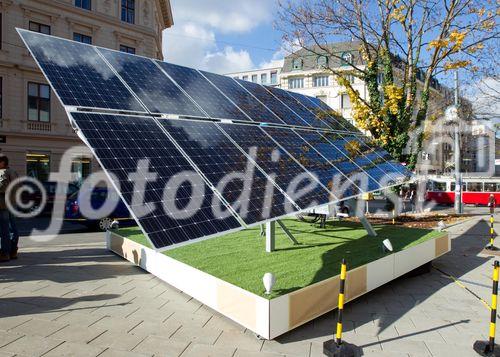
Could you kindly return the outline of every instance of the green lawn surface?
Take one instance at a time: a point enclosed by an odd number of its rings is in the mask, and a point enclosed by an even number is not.
[[[389,238],[396,252],[426,241],[447,234],[431,230],[407,228],[387,225],[374,225],[378,237],[370,237],[360,224],[349,222],[328,222],[326,228],[322,229],[316,224],[303,223],[292,219],[283,221],[301,245],[294,245],[276,224],[276,252],[265,253],[265,237],[260,236],[258,227],[241,231],[175,248],[164,252],[168,256],[263,297],[273,298],[307,286],[339,274],[341,259],[346,258],[349,270],[388,255],[382,251],[382,240]],[[118,234],[149,247],[149,243],[138,227],[119,229]],[[267,272],[271,272],[277,277],[272,295],[265,295],[261,277]]]

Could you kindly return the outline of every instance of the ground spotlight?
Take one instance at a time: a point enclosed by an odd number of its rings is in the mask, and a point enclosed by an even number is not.
[[[385,239],[382,243],[383,243],[383,251],[386,252],[393,252],[393,248],[392,244],[389,239]]]
[[[266,290],[265,292],[266,294],[270,294],[275,284],[276,280],[274,274],[270,273],[265,273],[263,277],[263,283]]]

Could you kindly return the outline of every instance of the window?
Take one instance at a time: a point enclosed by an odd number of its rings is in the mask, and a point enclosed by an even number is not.
[[[277,84],[277,71],[272,71],[270,75],[270,84]]]
[[[329,77],[327,76],[317,76],[313,77],[313,86],[316,87],[327,87],[329,84]]]
[[[472,192],[481,192],[483,191],[483,187],[482,182],[468,182],[467,185],[467,191]]]
[[[297,59],[293,59],[292,65],[292,69],[295,70],[301,70],[303,65],[303,60],[300,58],[295,58]]]
[[[73,40],[79,42],[85,43],[88,44],[92,44],[92,37],[90,36],[85,35],[78,33],[74,33],[73,36]]]
[[[3,96],[2,98],[3,92],[3,79],[4,78],[0,77],[0,119],[2,118],[3,108]]]
[[[50,122],[50,88],[48,85],[30,82],[28,85],[28,120],[33,121]]]
[[[497,190],[497,184],[495,183],[486,183],[485,181],[484,186],[484,191],[487,192],[496,192]]]
[[[82,155],[81,157],[75,157],[72,161],[71,165],[72,181],[81,184],[91,173],[91,159]]]
[[[45,34],[50,35],[51,31],[51,30],[50,26],[42,24],[36,22],[30,21],[29,24],[29,30]]]
[[[290,78],[288,81],[289,90],[290,89],[304,88],[304,78],[300,77],[301,78]]]
[[[267,84],[267,74],[265,73],[263,74],[261,74],[260,79],[261,84]]]
[[[135,22],[135,0],[122,0],[121,3],[121,20],[129,23],[134,24]]]
[[[135,48],[124,45],[120,45],[120,51],[123,52],[131,54],[135,54]]]
[[[243,75],[242,78],[243,80],[248,81],[248,75]]]
[[[258,77],[256,74],[251,76],[251,81],[255,83],[259,82],[258,81]]]
[[[353,62],[353,58],[352,54],[348,52],[343,52],[341,56],[342,59],[341,64],[343,66],[349,65]]]
[[[46,154],[30,153],[26,155],[27,169],[27,176],[32,177],[40,181],[44,182],[48,181],[50,172],[50,156]]]
[[[345,93],[341,95],[341,108],[344,109],[351,109],[351,104],[349,95],[346,93]]]
[[[317,67],[320,68],[324,68],[328,67],[328,57],[324,56],[319,56],[317,59]]]
[[[75,0],[75,6],[83,9],[90,10],[91,10],[91,0]]]

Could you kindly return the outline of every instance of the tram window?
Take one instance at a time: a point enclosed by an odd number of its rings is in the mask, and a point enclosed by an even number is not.
[[[450,184],[450,191],[453,192],[455,191],[455,183],[453,182],[451,183]],[[462,192],[465,192],[466,190],[466,183],[462,183]]]
[[[471,182],[467,183],[467,191],[472,192],[482,192],[483,190],[483,186],[482,182]]]
[[[447,191],[446,190],[446,182],[434,182],[434,191],[441,192]]]
[[[497,188],[498,183],[484,183],[484,191],[487,192],[495,192]]]

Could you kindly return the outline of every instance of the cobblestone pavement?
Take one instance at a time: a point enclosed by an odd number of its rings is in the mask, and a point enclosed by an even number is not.
[[[253,356],[257,357],[288,356],[322,356],[322,342],[329,339],[335,322],[335,312],[327,314],[272,341],[258,340],[253,334],[186,295],[105,250],[102,234],[82,234],[61,235],[49,244],[24,240],[19,260],[0,265],[0,356],[171,356]],[[485,215],[448,229],[452,237],[452,252],[434,262],[435,268],[430,273],[411,278],[398,279],[346,305],[344,314],[345,340],[361,347],[365,356],[474,356],[472,345],[476,339],[487,339],[489,311],[480,298],[490,301],[492,257],[478,254],[488,240],[488,223]],[[452,275],[472,292],[466,290],[442,272]]]

